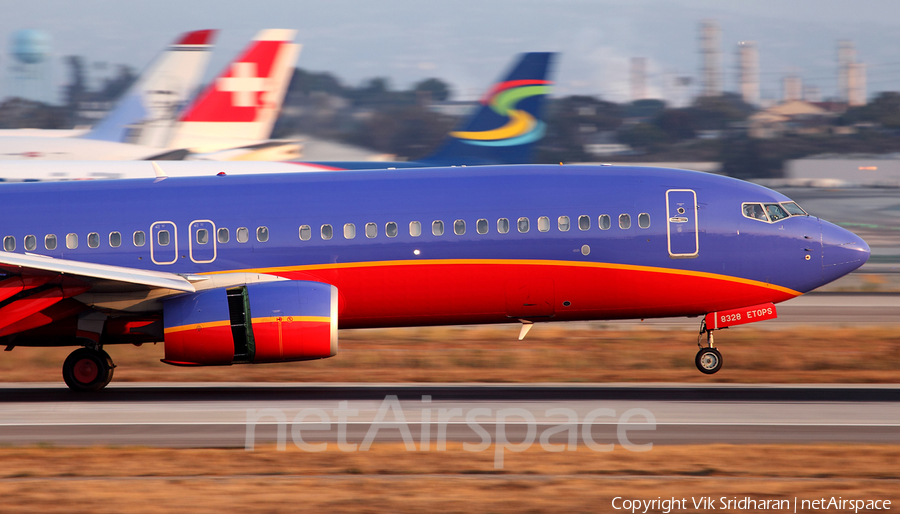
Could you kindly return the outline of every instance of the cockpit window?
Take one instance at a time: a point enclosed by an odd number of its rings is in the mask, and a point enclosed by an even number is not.
[[[742,212],[745,217],[765,222],[772,223],[779,221],[792,216],[808,216],[808,214],[794,202],[770,203],[758,203],[746,202],[742,204]]]
[[[765,204],[766,213],[767,213],[771,221],[775,222],[790,216],[779,204]]]
[[[745,217],[762,221],[767,222],[769,221],[763,208],[761,204],[757,203],[744,203],[742,206],[743,214]]]
[[[784,202],[780,204],[790,215],[795,216],[809,216],[799,205],[794,202]]]

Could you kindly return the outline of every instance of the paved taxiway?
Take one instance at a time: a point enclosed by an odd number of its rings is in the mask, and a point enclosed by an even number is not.
[[[604,384],[600,385],[532,384],[511,385],[447,384],[114,384],[94,397],[69,392],[62,384],[0,384],[0,444],[112,444],[117,445],[245,447],[249,419],[255,419],[252,441],[257,444],[277,441],[280,416],[289,443],[297,430],[306,442],[336,442],[340,430],[345,430],[348,443],[360,443],[376,424],[375,441],[402,441],[402,431],[393,424],[399,411],[417,446],[426,432],[433,446],[440,437],[449,441],[482,442],[476,423],[495,441],[500,413],[505,411],[504,434],[513,444],[528,438],[528,417],[533,418],[537,436],[566,422],[576,422],[578,439],[584,441],[585,425],[589,425],[588,434],[597,444],[621,443],[621,430],[627,430],[627,441],[634,444],[668,444],[814,442],[900,443],[900,386],[864,385],[793,386],[779,385],[742,385]],[[300,412],[317,412],[333,423],[328,427],[312,426],[322,421],[318,414],[297,419]],[[453,415],[452,409],[460,409],[440,429],[438,421],[440,410]],[[567,432],[550,437],[550,442],[564,442]],[[568,421],[566,414],[555,414],[549,409],[563,409],[575,418]],[[347,419],[342,429],[337,422],[342,414]],[[388,413],[378,424],[379,408]],[[392,394],[398,398],[396,403],[385,402]],[[475,416],[469,424],[466,415]]]
[[[900,324],[900,293],[891,292],[857,293],[829,292],[814,292],[777,304],[778,318],[750,325],[748,327],[776,329],[796,326],[827,325],[891,325]],[[664,318],[662,319],[647,319],[641,323],[646,324],[697,329],[700,324],[700,318]],[[636,320],[590,322],[598,324],[635,325]]]

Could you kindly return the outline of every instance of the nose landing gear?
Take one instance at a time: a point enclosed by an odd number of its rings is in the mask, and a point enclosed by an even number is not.
[[[714,346],[713,330],[707,328],[705,318],[701,323],[700,333],[698,336],[698,346],[700,349],[695,358],[695,363],[699,371],[705,374],[713,374],[717,372],[721,369],[723,363],[721,354]],[[700,343],[703,333],[707,334],[707,346],[705,347]]]
[[[64,380],[68,387],[74,391],[85,392],[99,391],[109,384],[112,379],[115,366],[110,356],[100,348],[79,348],[71,353],[64,362],[62,371]]]

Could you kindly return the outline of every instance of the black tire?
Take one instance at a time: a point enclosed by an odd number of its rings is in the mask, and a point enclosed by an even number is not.
[[[81,348],[74,351],[68,356],[63,365],[63,378],[68,387],[74,391],[83,392],[92,392],[101,390],[112,380],[112,362],[106,352],[93,350],[85,348]]]
[[[714,374],[720,370],[723,363],[721,354],[716,348],[702,348],[697,354],[695,358],[695,363],[699,371],[705,374]]]

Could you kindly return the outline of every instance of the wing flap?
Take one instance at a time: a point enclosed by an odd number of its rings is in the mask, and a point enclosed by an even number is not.
[[[14,273],[56,273],[91,279],[103,280],[125,285],[134,285],[152,288],[163,288],[192,293],[196,291],[192,283],[181,275],[171,273],[108,265],[61,259],[31,254],[24,254],[0,252],[0,269],[4,269]]]

